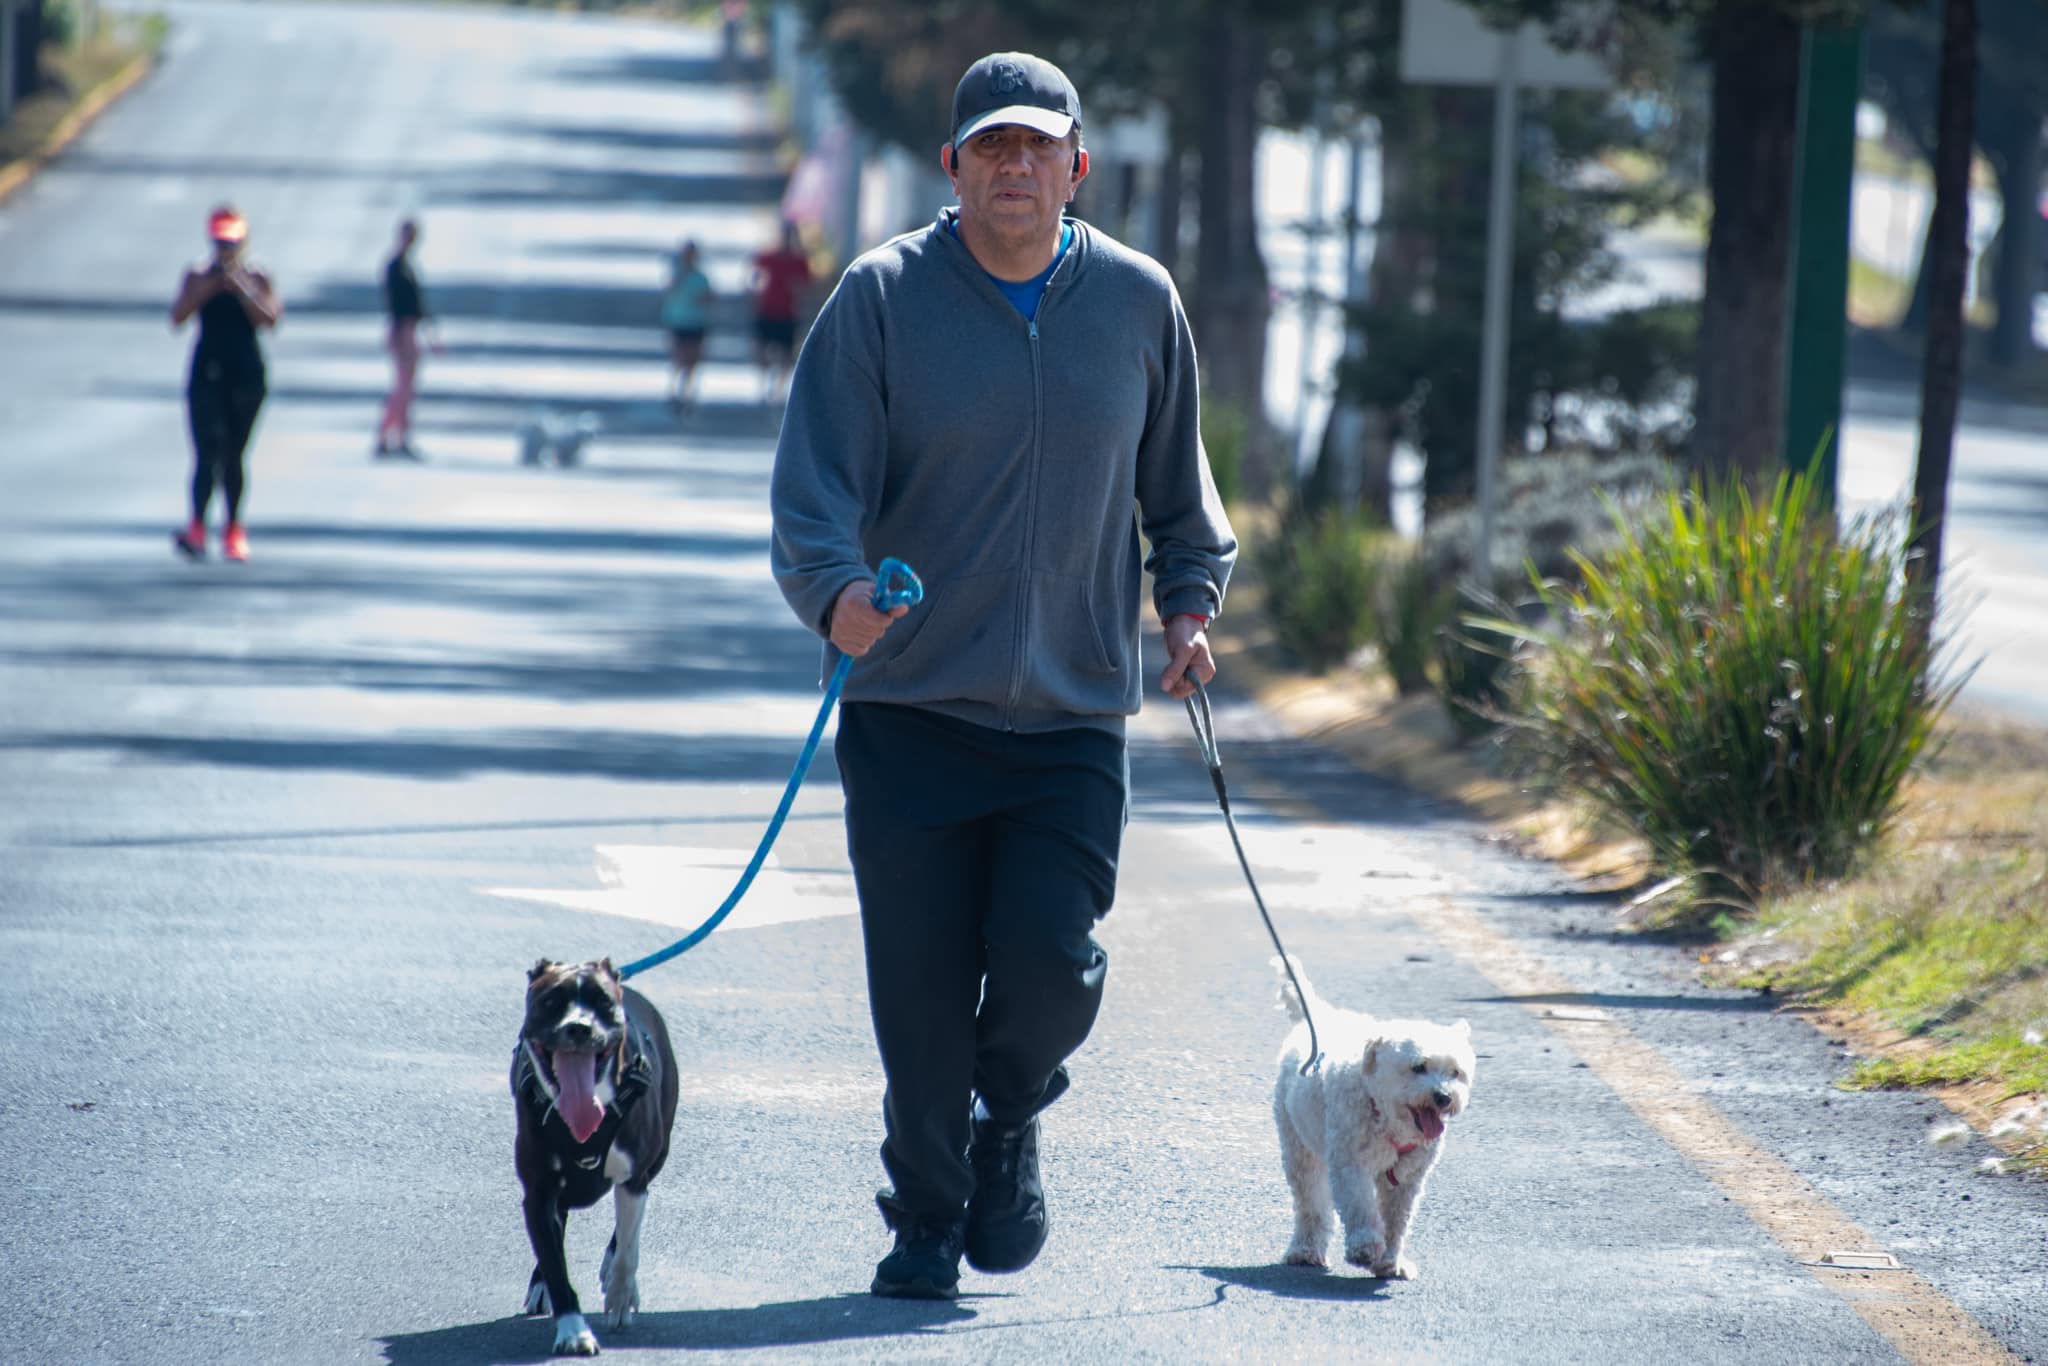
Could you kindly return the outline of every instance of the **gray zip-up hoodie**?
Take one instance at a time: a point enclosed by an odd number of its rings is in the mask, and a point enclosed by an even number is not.
[[[891,240],[853,262],[818,316],[794,372],[772,477],[773,571],[797,617],[825,636],[836,595],[892,555],[919,574],[927,595],[851,668],[845,698],[914,705],[1004,730],[1039,731],[1082,725],[1118,731],[1140,704],[1141,527],[1158,615],[1218,612],[1237,548],[1200,445],[1196,364],[1190,329],[1169,276],[1157,263],[1074,219],[1074,240],[1048,281],[1035,321],[1027,321],[997,288],[952,230],[950,208],[930,228]],[[828,639],[823,666],[829,674],[839,658]]]

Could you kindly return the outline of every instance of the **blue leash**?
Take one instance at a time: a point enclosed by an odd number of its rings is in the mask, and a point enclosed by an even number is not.
[[[619,968],[620,978],[629,978],[681,955],[708,937],[734,910],[757,875],[781,829],[818,748],[826,722],[838,700],[854,659],[843,654],[826,688],[822,704],[778,806],[752,858],[724,902],[697,928],[665,948]],[[899,560],[885,557],[879,568],[872,601],[876,610],[886,612],[896,607],[913,605],[921,601],[924,589],[914,572]]]

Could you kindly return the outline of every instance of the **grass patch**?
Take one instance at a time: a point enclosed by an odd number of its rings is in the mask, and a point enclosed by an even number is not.
[[[2048,1093],[2048,805],[2048,734],[1980,717],[1950,715],[1942,724],[1937,753],[1909,780],[1897,824],[1879,852],[1855,876],[1765,905],[1733,946],[1735,962],[1720,975],[1737,984],[1769,988],[1797,1004],[1841,1008],[1896,1034],[1876,1046],[1844,1084],[1854,1088],[1978,1088],[1992,1108],[2015,1097]],[[2048,1175],[2048,1131],[2038,1119],[2011,1134],[2017,1166]]]
[[[1969,1083],[1993,1076],[2008,1082],[2014,1095],[2048,1090],[2048,1049],[2026,1043],[2018,1034],[2009,1034],[1918,1056],[1873,1059],[1862,1062],[1844,1084],[1847,1089],[1906,1089]]]

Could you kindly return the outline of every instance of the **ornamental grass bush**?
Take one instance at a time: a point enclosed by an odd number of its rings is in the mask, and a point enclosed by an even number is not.
[[[1456,585],[1417,547],[1398,543],[1384,553],[1378,567],[1378,598],[1373,615],[1374,630],[1383,664],[1403,697],[1430,688],[1429,666],[1440,630],[1450,622],[1457,602]]]
[[[1514,680],[1517,676],[1517,633],[1504,629],[1506,603],[1467,590],[1455,598],[1460,610],[1438,630],[1433,641],[1438,695],[1452,724],[1464,741],[1477,740],[1498,730],[1514,708]]]
[[[1615,546],[1598,560],[1577,556],[1578,588],[1538,582],[1552,624],[1529,638],[1540,647],[1512,728],[1515,746],[1558,786],[1640,833],[1661,865],[1698,878],[1704,902],[1751,904],[1763,891],[1843,873],[1888,824],[1905,778],[1962,680],[1948,665],[1949,647],[1937,632],[1915,630],[1920,606],[1904,585],[1902,520],[1896,513],[1857,517],[1839,531],[1802,481],[1787,478],[1760,502],[1745,489],[1668,495],[1626,515],[1614,508]]]
[[[1274,535],[1256,550],[1257,573],[1265,594],[1265,607],[1280,644],[1306,667],[1319,673],[1340,664],[1373,638],[1374,586],[1381,560],[1377,544],[1380,533],[1369,515],[1329,506],[1312,511],[1297,501],[1286,508]]]

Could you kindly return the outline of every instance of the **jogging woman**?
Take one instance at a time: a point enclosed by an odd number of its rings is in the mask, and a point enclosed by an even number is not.
[[[173,537],[177,549],[194,560],[205,555],[207,509],[217,483],[227,506],[221,553],[229,560],[246,561],[249,545],[239,517],[245,485],[244,454],[266,391],[265,369],[257,331],[275,326],[283,314],[282,302],[268,275],[244,261],[247,222],[233,207],[223,206],[210,215],[207,226],[213,254],[206,267],[186,271],[169,317],[174,330],[196,314],[200,322],[187,383],[188,418],[194,449],[190,523]]]

